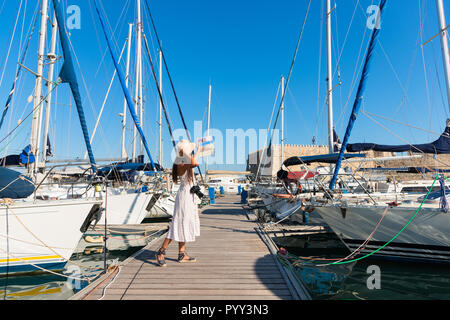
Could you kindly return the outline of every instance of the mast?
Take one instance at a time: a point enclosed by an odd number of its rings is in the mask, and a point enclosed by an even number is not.
[[[162,101],[160,98],[159,103],[159,162],[160,166],[163,166],[163,146],[162,127],[162,110],[163,104],[162,106]],[[162,52],[163,51],[159,50],[159,85],[162,95],[162,90],[163,82],[162,84],[163,78],[162,80],[163,74],[163,70],[162,66],[163,62]]]
[[[54,74],[54,70],[56,61],[56,45],[58,26],[58,22],[55,14],[53,19],[52,26],[52,31],[50,51],[48,55],[48,59],[50,60],[48,73],[47,94],[46,106],[45,111],[44,130],[43,134],[42,157],[42,162],[45,167],[46,159],[47,161],[48,142],[49,126],[51,110],[52,94]]]
[[[333,86],[332,53],[331,16],[331,0],[326,0],[326,10],[327,18],[326,16],[327,42],[327,93],[328,115],[328,130],[329,152],[330,154],[334,153],[334,149],[333,116]]]
[[[448,40],[448,33],[446,21],[444,8],[443,4],[443,0],[436,0],[437,7],[439,20],[439,31],[440,31],[442,51],[446,83],[447,90],[448,106],[450,110],[450,58]]]
[[[127,159],[127,154],[125,144],[126,131],[127,111],[127,102],[125,97],[124,100],[124,104],[122,118],[122,150],[121,155],[122,159]],[[133,24],[129,24],[128,43],[127,54],[126,75],[125,84],[126,82],[126,86],[128,89],[129,80],[130,62],[131,52],[132,32],[133,28]]]
[[[32,171],[36,172],[36,167],[39,162],[39,136],[41,124],[42,113],[40,105],[42,100],[42,80],[44,64],[45,54],[45,46],[47,26],[47,22],[48,0],[42,0],[41,15],[41,19],[39,39],[38,60],[38,65],[36,74],[36,78],[34,100],[33,110],[34,110],[32,122],[32,128],[30,141],[31,151],[35,156],[35,162],[31,168]]]
[[[281,106],[281,164],[283,164],[284,160],[284,144],[285,140],[284,135],[284,125],[285,127],[284,120],[284,116],[285,108],[284,99]],[[285,79],[283,75],[281,78],[281,89],[283,93],[285,90]]]
[[[211,110],[212,90],[212,86],[210,83],[209,87],[208,106],[208,113],[207,132],[207,136],[208,138],[210,134],[211,116]],[[208,157],[206,157],[205,162],[205,171],[206,177],[208,174]]]
[[[140,109],[140,119],[142,128],[144,128],[144,106],[143,85],[143,71],[142,54],[142,50],[141,48],[139,63],[139,89]],[[141,139],[140,146],[140,154],[138,155],[143,155],[144,153],[144,149],[143,144]],[[142,33],[142,28],[141,31]]]
[[[142,45],[142,32],[141,27],[142,29],[141,16],[141,1],[137,0],[137,17],[136,30],[137,34],[136,53],[136,66],[135,89],[135,112],[140,115],[140,120],[142,123],[142,109],[140,97],[139,95],[141,91],[140,90],[141,83],[140,82],[141,77],[140,76]],[[138,129],[134,128],[133,143],[133,162],[136,161],[136,146],[137,130]]]

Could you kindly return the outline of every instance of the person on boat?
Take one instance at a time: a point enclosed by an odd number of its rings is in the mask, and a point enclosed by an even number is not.
[[[179,252],[178,263],[192,262],[196,262],[196,259],[187,255],[186,250],[186,243],[190,243],[195,242],[196,237],[200,236],[200,224],[198,210],[199,199],[197,195],[191,191],[195,181],[194,168],[199,166],[197,159],[201,148],[197,147],[197,151],[193,157],[192,154],[196,145],[186,140],[181,140],[176,147],[177,157],[174,162],[172,173],[174,183],[180,182],[180,187],[176,197],[174,211],[168,234],[162,246],[157,253],[156,258],[159,266],[163,267],[167,266],[165,259],[166,254],[166,250],[172,241],[179,242]]]

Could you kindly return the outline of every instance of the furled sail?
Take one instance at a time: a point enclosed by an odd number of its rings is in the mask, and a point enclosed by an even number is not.
[[[450,120],[447,120],[447,126],[444,133],[439,137],[439,139],[431,143],[426,144],[410,145],[382,145],[371,143],[365,143],[347,144],[347,152],[360,152],[374,150],[372,151],[389,152],[409,152],[414,153],[437,154],[450,154]]]
[[[69,41],[66,29],[66,25],[63,12],[61,6],[60,0],[53,0],[53,3],[58,24],[61,44],[63,50],[64,62],[59,77],[63,83],[69,83],[77,109],[82,130],[91,165],[94,173],[97,171],[96,164],[90,141],[90,139],[83,107],[76,74],[69,44]]]

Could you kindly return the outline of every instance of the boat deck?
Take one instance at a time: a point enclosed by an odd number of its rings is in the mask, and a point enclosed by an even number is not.
[[[250,218],[240,204],[240,197],[228,195],[217,200],[216,204],[203,208],[200,214],[201,224],[201,235],[196,242],[186,246],[189,255],[197,258],[197,263],[177,264],[178,246],[175,242],[168,247],[166,259],[168,266],[164,268],[158,267],[156,261],[156,252],[163,242],[165,235],[156,240],[121,264],[119,268],[103,276],[73,297],[74,300],[95,300],[101,298],[105,300],[266,300],[293,300],[308,299],[307,294],[302,294],[302,290],[289,272],[274,255],[275,251],[260,232],[257,223]]]

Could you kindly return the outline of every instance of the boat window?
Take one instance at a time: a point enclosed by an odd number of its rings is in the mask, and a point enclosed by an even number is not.
[[[430,189],[424,186],[412,186],[410,187],[406,187],[402,188],[401,192],[408,193],[428,193]],[[441,189],[440,186],[434,186],[431,192],[435,192],[440,190]]]

